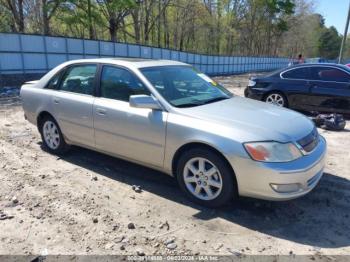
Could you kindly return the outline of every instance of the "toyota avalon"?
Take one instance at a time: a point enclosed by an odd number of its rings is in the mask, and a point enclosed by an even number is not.
[[[234,95],[212,79],[187,64],[174,61],[136,59],[104,58],[69,61],[54,68],[39,80],[26,83],[21,88],[25,118],[37,126],[45,146],[50,153],[62,154],[68,150],[71,145],[81,146],[156,169],[176,177],[180,187],[189,198],[203,205],[214,207],[220,206],[239,196],[245,196],[271,200],[286,200],[299,197],[311,191],[321,178],[325,162],[326,142],[309,119],[298,113],[287,109]]]

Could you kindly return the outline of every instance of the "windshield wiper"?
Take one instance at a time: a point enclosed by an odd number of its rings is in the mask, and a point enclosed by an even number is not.
[[[193,107],[203,105],[203,103],[187,103],[183,104],[177,105],[175,106],[181,108],[189,107]]]
[[[220,101],[225,100],[230,98],[228,97],[218,97],[216,98],[210,99],[203,102],[202,104],[207,104]]]
[[[196,100],[199,102],[193,103],[194,102],[188,103],[178,105],[176,106],[180,108],[189,107],[193,107],[207,104],[223,100],[229,99],[229,97],[219,97],[215,98],[204,101]]]

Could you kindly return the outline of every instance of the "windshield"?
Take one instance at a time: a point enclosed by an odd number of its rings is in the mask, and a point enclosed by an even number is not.
[[[153,67],[141,68],[140,70],[144,75],[163,97],[172,105],[176,107],[188,107],[197,106],[214,102],[230,98],[233,95],[227,90],[204,74],[200,73],[190,66],[161,66],[159,67]]]

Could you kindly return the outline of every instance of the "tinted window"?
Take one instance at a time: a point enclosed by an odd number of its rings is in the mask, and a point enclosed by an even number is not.
[[[129,97],[132,95],[136,95],[141,94],[150,95],[150,93],[146,87],[141,83],[137,77],[127,70],[111,66],[104,66],[102,71],[101,80],[101,96],[107,98],[119,100],[124,101],[129,101]]]
[[[308,79],[309,77],[309,69],[305,67],[301,68],[299,68],[290,70],[282,74],[283,79],[284,78],[293,79]]]
[[[80,65],[76,66],[73,66],[69,68],[68,69],[65,73],[61,82],[60,87],[59,89],[62,90],[76,93],[92,95],[93,94],[94,84],[95,75],[97,66],[95,65]]]
[[[350,81],[350,77],[349,74],[341,70],[335,68],[329,67],[312,67],[311,69],[312,75],[312,79],[316,80],[329,81],[344,82],[348,82]]]

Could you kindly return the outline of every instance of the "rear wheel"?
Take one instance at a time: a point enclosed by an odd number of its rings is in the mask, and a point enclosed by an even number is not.
[[[218,207],[224,205],[234,198],[236,194],[236,182],[232,170],[224,160],[217,154],[209,150],[200,148],[195,148],[184,153],[179,160],[177,170],[177,177],[180,187],[190,199],[202,205],[210,207]]]
[[[271,92],[273,93],[269,93],[265,98],[265,102],[271,104],[282,107],[287,107],[287,100],[285,96],[281,93],[277,92]]]
[[[39,129],[41,134],[43,144],[48,151],[55,154],[62,154],[66,152],[69,148],[65,141],[61,131],[56,121],[50,116],[46,116],[40,121],[39,125]]]

